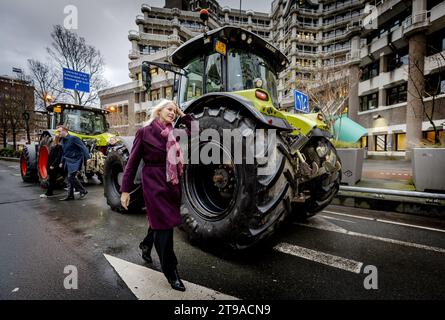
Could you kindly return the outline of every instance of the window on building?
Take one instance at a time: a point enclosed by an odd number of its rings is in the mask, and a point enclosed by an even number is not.
[[[404,65],[408,65],[409,60],[408,59],[408,47],[405,48],[395,53],[388,55],[388,62],[387,66],[388,70],[386,71],[392,71]]]
[[[364,96],[360,97],[360,111],[372,110],[373,109],[377,108],[378,104],[378,92],[377,92]]]
[[[166,99],[172,100],[173,98],[173,87],[171,86],[169,86],[164,88],[164,95]]]
[[[392,105],[405,102],[407,101],[407,84],[405,83],[400,85],[386,90],[387,95],[386,100],[386,104],[388,105]]]
[[[374,136],[375,140],[375,151],[387,151],[387,135],[385,134],[381,135],[378,135]]]
[[[151,99],[151,101],[156,101],[160,99],[160,89],[155,89],[157,90],[152,90],[150,95]]]
[[[428,142],[434,143],[435,141],[435,134],[434,130],[430,130],[428,131],[424,131],[422,134],[424,139],[430,141]],[[439,135],[439,139],[442,141],[444,133],[443,129],[439,129],[441,130],[438,130]]]
[[[369,149],[368,148],[368,136],[363,136],[360,140],[361,148]]]
[[[395,135],[396,147],[396,151],[405,151],[406,149],[406,133],[398,133],[396,134]]]
[[[440,52],[445,51],[445,38],[444,31],[445,30],[441,29],[427,36],[427,56],[430,56],[436,54]]]
[[[150,71],[152,77],[158,75],[159,73],[159,72],[158,68],[152,68]]]
[[[379,75],[379,69],[380,65],[379,60],[376,61],[362,68],[362,72],[361,81],[365,81],[370,79]]]
[[[425,77],[425,97],[433,96],[441,94],[445,94],[445,72],[440,72],[442,73],[434,73],[429,75]]]

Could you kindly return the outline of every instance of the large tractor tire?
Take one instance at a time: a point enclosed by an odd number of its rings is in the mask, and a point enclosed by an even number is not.
[[[215,241],[227,244],[236,249],[246,249],[272,233],[291,211],[290,201],[292,196],[292,189],[286,173],[293,171],[286,145],[277,131],[276,138],[276,144],[272,144],[272,139],[268,137],[269,131],[265,130],[266,142],[262,144],[262,148],[266,149],[265,153],[275,152],[275,161],[247,161],[245,149],[253,150],[253,145],[247,137],[257,128],[257,122],[239,112],[226,108],[206,108],[201,113],[195,114],[195,119],[199,121],[200,130],[213,129],[223,138],[223,129],[238,129],[242,134],[239,142],[231,142],[229,151],[226,144],[211,138],[206,141],[194,142],[192,136],[191,149],[191,162],[184,166],[184,175],[182,181],[183,194],[181,212],[183,219],[183,227],[189,236],[191,242],[198,245],[204,245]],[[203,152],[208,155],[208,149],[212,147],[220,150],[220,154],[226,154],[230,160],[222,164],[205,164],[200,158],[199,163],[193,163],[193,154]],[[234,146],[242,146],[242,163],[234,163]],[[267,174],[259,175],[267,166],[269,170]],[[199,150],[193,150],[194,146],[199,146]]]
[[[40,184],[42,188],[48,188],[49,184],[49,176],[47,168],[52,141],[52,137],[49,135],[43,135],[40,140],[38,149],[37,170]]]
[[[336,170],[332,171],[326,170],[326,173],[301,185],[300,190],[305,192],[310,195],[304,204],[297,204],[293,206],[293,213],[298,220],[305,220],[310,217],[321,211],[330,204],[340,188],[341,176],[341,162],[334,147],[328,139],[322,137],[311,139],[302,151],[308,164],[315,162],[319,168],[322,168],[326,161],[337,165]]]
[[[107,204],[115,211],[120,213],[137,212],[141,212],[145,206],[142,193],[142,188],[141,184],[138,184],[135,190],[130,195],[130,203],[128,211],[123,208],[120,201],[121,195],[120,189],[126,164],[128,161],[130,154],[126,146],[120,145],[110,149],[105,163],[105,167],[103,179],[104,189],[104,195],[107,200]]]
[[[23,181],[29,183],[38,181],[37,168],[36,149],[36,145],[34,142],[33,144],[25,146],[22,152],[20,159],[20,170],[21,176]]]

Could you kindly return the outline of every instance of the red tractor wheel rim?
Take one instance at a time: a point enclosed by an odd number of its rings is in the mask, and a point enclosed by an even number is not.
[[[46,179],[48,178],[47,167],[48,159],[49,155],[49,151],[47,147],[45,145],[40,148],[38,165],[39,175],[41,179]]]
[[[21,168],[22,176],[25,176],[27,171],[27,167],[25,159],[22,156],[21,161]]]

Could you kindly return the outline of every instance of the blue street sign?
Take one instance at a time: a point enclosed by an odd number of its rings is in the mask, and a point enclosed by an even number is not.
[[[89,93],[90,91],[90,75],[85,73],[80,72],[64,68],[63,69],[63,85],[65,89],[69,89]]]
[[[304,113],[308,113],[309,111],[309,106],[308,95],[304,94],[304,93],[297,90],[294,91],[294,96],[295,108],[296,110]]]

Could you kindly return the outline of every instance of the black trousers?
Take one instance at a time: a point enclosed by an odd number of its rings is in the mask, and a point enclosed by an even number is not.
[[[162,271],[168,280],[173,276],[172,275],[178,264],[176,256],[174,252],[173,239],[173,229],[163,230],[154,230],[149,228],[146,236],[142,243],[147,246],[150,251],[154,244],[155,248],[160,260]]]
[[[53,170],[49,169],[48,173],[49,177],[49,183],[46,195],[49,196],[53,195],[53,193],[56,187],[57,179],[58,176],[60,172],[60,170],[54,169]]]
[[[69,174],[68,179],[68,196],[74,196],[74,189],[75,189],[80,192],[83,193],[86,191],[85,189],[78,178],[77,177],[77,172]]]

